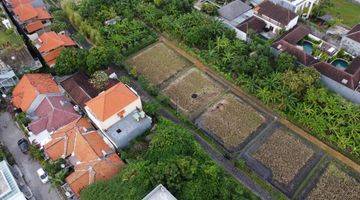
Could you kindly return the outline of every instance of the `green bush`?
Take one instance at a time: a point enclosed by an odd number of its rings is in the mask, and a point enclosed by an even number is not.
[[[19,123],[19,125],[29,126],[28,125],[31,121],[28,117],[27,119],[26,113],[22,112],[20,113],[19,113],[15,116],[15,120]]]

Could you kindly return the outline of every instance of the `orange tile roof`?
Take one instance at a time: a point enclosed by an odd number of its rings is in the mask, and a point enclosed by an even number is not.
[[[51,51],[46,54],[43,55],[43,57],[46,63],[50,66],[51,66],[51,64],[56,62],[57,57],[59,57],[63,49],[64,51],[65,47],[60,47],[56,49]]]
[[[22,4],[29,4],[33,2],[33,0],[11,0],[9,1],[12,6],[15,7]]]
[[[15,107],[23,109],[21,110],[25,112],[26,112],[32,103],[35,98],[40,94],[55,93],[60,93],[60,91],[59,87],[53,79],[53,77],[49,74],[25,74],[21,79],[14,89],[12,95],[12,102]]]
[[[40,53],[44,53],[56,49],[60,47],[74,46],[76,45],[74,41],[66,35],[58,34],[52,31],[53,32],[48,32],[44,33],[40,36],[38,40],[40,44],[40,48],[39,49]]]
[[[82,189],[91,184],[97,181],[103,180],[107,180],[115,176],[124,164],[116,154],[112,154],[107,158],[101,160],[95,161],[88,163],[75,166],[75,171],[66,178],[66,181],[77,196],[79,197]]]
[[[28,33],[32,33],[41,29],[45,27],[44,26],[43,23],[39,20],[36,21],[31,23],[30,23],[26,25],[26,29]]]
[[[43,20],[52,19],[52,17],[45,8],[39,7],[37,8],[35,8],[35,9],[37,13],[37,19],[39,20]]]
[[[13,11],[17,17],[18,15],[19,20],[22,22],[26,21],[30,19],[35,18],[37,17],[38,13],[34,7],[30,4],[21,4],[17,6],[13,9]]]
[[[104,121],[115,114],[120,112],[127,106],[139,98],[135,93],[124,84],[120,82],[114,86],[105,91],[101,93],[96,97],[85,103],[96,117],[101,120]]]

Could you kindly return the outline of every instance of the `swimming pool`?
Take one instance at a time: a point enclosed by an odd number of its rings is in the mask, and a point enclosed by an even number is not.
[[[341,68],[347,68],[349,64],[348,63],[348,62],[342,59],[335,59],[331,64],[336,67]]]
[[[311,55],[313,50],[313,44],[311,42],[307,41],[303,41],[302,43],[303,49],[308,55]]]

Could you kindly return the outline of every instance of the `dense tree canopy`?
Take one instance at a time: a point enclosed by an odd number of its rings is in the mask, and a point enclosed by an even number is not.
[[[81,198],[87,200],[96,200],[100,199],[104,200],[121,199],[141,199],[156,186],[161,183],[174,195],[179,199],[235,199],[258,199],[247,190],[227,174],[206,155],[196,142],[191,134],[183,128],[167,120],[161,119],[158,123],[155,131],[155,135],[148,149],[143,158],[129,164],[112,180],[104,182],[98,182],[92,185],[81,192]]]

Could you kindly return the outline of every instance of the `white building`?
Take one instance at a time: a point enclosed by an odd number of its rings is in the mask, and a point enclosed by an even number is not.
[[[114,86],[96,96],[96,97],[85,103],[85,110],[88,116],[92,121],[113,144],[118,148],[124,147],[133,139],[147,130],[151,125],[151,118],[147,116],[142,110],[142,104],[139,95],[130,87],[122,83],[119,83]]]
[[[26,200],[25,196],[24,195],[20,190],[18,185],[9,167],[8,163],[5,160],[0,162],[0,199],[3,200]]]
[[[141,200],[176,200],[176,198],[161,184],[155,188],[147,195]]]
[[[304,17],[307,18],[309,17],[313,8],[314,4],[315,4],[319,1],[317,0],[270,0],[274,3],[292,11],[298,14],[303,14]]]
[[[354,56],[360,56],[360,24],[357,24],[345,35],[342,38],[341,43],[341,47]]]
[[[265,28],[275,34],[280,32],[282,30],[288,31],[296,25],[298,20],[298,16],[292,11],[275,4],[269,1],[264,1],[264,2],[260,4],[256,7],[254,9],[254,17],[256,17],[261,20],[265,22],[266,24]]]
[[[7,65],[1,60],[0,61],[0,94],[7,94],[11,89],[13,87],[17,84],[18,80],[17,76],[11,68],[11,67]]]

